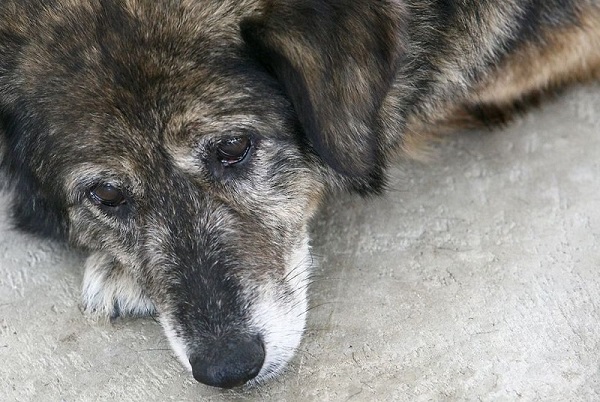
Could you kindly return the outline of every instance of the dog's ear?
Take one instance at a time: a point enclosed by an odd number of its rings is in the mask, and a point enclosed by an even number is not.
[[[351,179],[368,183],[379,179],[382,160],[378,136],[378,114],[380,106],[392,83],[403,51],[402,44],[403,15],[402,2],[397,0],[267,0],[263,14],[243,20],[240,26],[242,36],[250,49],[279,80],[293,104],[303,129],[320,157],[335,170]]]

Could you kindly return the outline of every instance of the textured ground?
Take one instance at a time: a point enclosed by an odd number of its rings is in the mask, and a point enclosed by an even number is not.
[[[259,390],[221,392],[194,383],[172,356],[157,324],[150,320],[119,321],[114,325],[90,322],[80,314],[78,302],[82,257],[60,247],[10,231],[4,213],[0,219],[0,400],[55,401],[124,400],[140,401],[189,400],[222,401],[251,399],[285,401],[406,400],[600,400],[600,85],[575,90],[499,132],[462,134],[439,147],[436,158],[426,165],[406,163],[393,172],[392,191],[384,198],[368,201],[350,197],[332,201],[315,224],[314,247],[321,260],[314,286],[308,336],[287,375]]]

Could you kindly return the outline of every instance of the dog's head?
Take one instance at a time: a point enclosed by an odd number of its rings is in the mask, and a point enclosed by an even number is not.
[[[400,50],[395,38],[401,13],[395,1],[269,1],[263,6],[253,1],[78,1],[56,0],[50,2],[7,0],[0,7],[0,129],[3,133],[4,166],[15,183],[15,215],[20,226],[41,233],[68,237],[73,243],[106,257],[104,278],[119,290],[119,265],[154,305],[177,355],[202,383],[226,387],[267,378],[285,366],[298,346],[305,324],[311,260],[307,228],[325,193],[336,186],[367,192],[379,191],[383,180],[378,111],[392,80]]]

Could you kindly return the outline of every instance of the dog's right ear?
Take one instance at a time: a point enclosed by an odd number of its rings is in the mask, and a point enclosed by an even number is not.
[[[240,26],[242,36],[252,52],[281,83],[292,103],[305,134],[322,160],[348,179],[361,191],[377,191],[382,183],[383,158],[380,147],[379,128],[379,108],[393,81],[403,50],[404,11],[400,0],[265,0],[265,7],[261,15],[243,20]]]

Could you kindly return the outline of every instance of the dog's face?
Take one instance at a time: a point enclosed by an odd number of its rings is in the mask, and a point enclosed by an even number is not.
[[[93,250],[105,251],[135,278],[154,305],[173,346],[184,364],[191,365],[196,379],[214,385],[237,385],[261,371],[263,378],[281,367],[298,345],[303,330],[307,305],[306,290],[312,261],[309,251],[307,226],[322,197],[324,186],[313,159],[303,148],[289,111],[290,107],[270,78],[242,59],[228,59],[211,66],[203,62],[201,71],[187,71],[176,89],[158,85],[134,89],[141,92],[139,98],[129,99],[97,117],[82,115],[87,127],[77,127],[58,155],[68,155],[68,161],[50,169],[58,177],[67,179],[57,184],[63,189],[66,200],[71,241]],[[211,373],[202,373],[204,358],[212,353],[231,366],[248,365],[247,375],[233,381],[211,378]],[[100,95],[100,103],[91,107],[96,112],[106,105],[106,95]],[[237,351],[232,357],[221,357],[221,349]],[[234,72],[230,75],[223,72],[229,68]],[[153,82],[147,76],[143,82]]]
[[[353,122],[350,138],[334,133],[345,128],[327,119],[338,111],[330,105],[324,118],[302,103],[305,96],[314,101],[319,90],[304,76],[296,86],[287,82],[291,70],[298,72],[297,56],[279,52],[264,37],[271,23],[268,17],[244,19],[239,8],[252,10],[251,1],[228,8],[219,1],[199,5],[194,2],[77,2],[55,1],[43,8],[34,2],[9,2],[0,12],[0,90],[0,107],[6,152],[4,164],[17,183],[15,213],[21,226],[45,233],[67,235],[72,242],[93,252],[83,301],[91,308],[114,314],[128,307],[131,313],[155,309],[176,353],[199,381],[225,387],[270,377],[288,362],[301,340],[307,308],[307,289],[312,261],[309,249],[308,225],[326,191],[334,185],[375,190],[381,181],[376,143],[356,132],[364,122]],[[373,119],[366,106],[358,110],[356,119]],[[374,107],[384,90],[364,101]],[[112,287],[113,293],[96,303],[97,293],[105,292]],[[386,62],[380,75],[389,74],[391,64]],[[335,95],[340,102],[354,94]],[[314,133],[331,127],[333,134]],[[271,66],[265,55],[279,61]],[[36,24],[22,24],[29,16]]]

